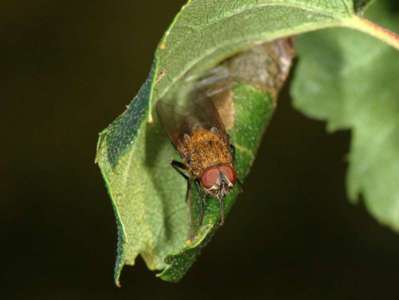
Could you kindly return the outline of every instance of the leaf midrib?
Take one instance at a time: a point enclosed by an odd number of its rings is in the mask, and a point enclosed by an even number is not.
[[[329,17],[334,19],[334,13],[326,14],[326,11],[312,6],[301,5],[297,4],[291,4],[287,5],[286,3],[279,1],[270,1],[269,3],[255,4],[254,6],[245,8],[246,9],[241,9],[233,10],[231,14],[226,14],[222,19],[218,19],[212,22],[210,22],[202,26],[198,26],[185,24],[185,26],[195,30],[200,30],[219,23],[226,20],[241,15],[239,14],[247,13],[253,10],[261,9],[267,7],[281,7],[297,9],[314,13],[328,18]],[[342,1],[344,6],[347,8],[347,15],[341,13],[340,15],[350,17],[351,13],[344,1]]]

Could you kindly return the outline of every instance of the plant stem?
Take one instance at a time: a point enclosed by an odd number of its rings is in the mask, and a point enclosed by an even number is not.
[[[367,19],[355,16],[345,21],[344,26],[366,33],[374,37],[399,50],[399,34],[391,31],[386,28],[379,25],[368,20]]]

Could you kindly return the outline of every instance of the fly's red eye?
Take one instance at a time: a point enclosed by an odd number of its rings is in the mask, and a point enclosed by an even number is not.
[[[223,165],[219,167],[220,172],[223,173],[224,176],[234,185],[236,182],[236,174],[233,168],[229,165]]]
[[[209,189],[215,185],[217,184],[220,174],[220,172],[217,167],[212,167],[204,171],[201,177],[201,182],[202,186],[208,189]]]

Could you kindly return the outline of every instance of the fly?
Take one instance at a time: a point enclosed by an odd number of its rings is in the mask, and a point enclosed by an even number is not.
[[[204,212],[204,207],[209,197],[215,198],[219,201],[220,209],[220,225],[224,224],[224,199],[237,183],[237,175],[234,165],[234,151],[228,135],[214,102],[214,98],[229,89],[229,82],[228,69],[221,67],[215,67],[208,75],[196,80],[194,84],[190,84],[188,79],[188,88],[183,92],[185,100],[183,105],[178,105],[177,101],[168,103],[167,98],[157,102],[157,111],[161,124],[180,155],[182,162],[172,161],[172,166],[183,176],[187,179],[188,185],[186,199],[190,209],[192,205],[191,192],[193,183],[197,185],[202,192],[201,201],[201,211],[200,224],[202,223]],[[183,97],[180,93],[177,97]]]
[[[277,40],[273,42],[255,45],[251,48],[225,60],[221,64],[207,72],[204,76],[197,78],[186,76],[177,90],[168,93],[166,97],[158,101],[157,110],[162,126],[182,158],[181,162],[173,161],[172,166],[187,179],[188,184],[187,195],[188,204],[191,210],[191,189],[193,184],[197,185],[203,193],[201,204],[201,224],[203,219],[204,204],[209,196],[217,199],[220,204],[220,224],[224,223],[224,199],[237,183],[240,185],[234,165],[234,148],[231,144],[226,129],[234,128],[235,111],[228,106],[232,103],[232,95],[233,86],[238,83],[249,85],[259,90],[271,94],[275,100],[278,93],[287,79],[294,54],[292,40],[290,38]]]

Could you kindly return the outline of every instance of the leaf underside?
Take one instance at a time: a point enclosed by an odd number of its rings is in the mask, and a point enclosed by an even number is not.
[[[189,210],[185,202],[186,182],[169,165],[170,161],[179,158],[160,126],[154,113],[154,103],[177,88],[188,75],[200,74],[230,57],[258,44],[301,33],[334,26],[340,26],[358,10],[362,1],[338,0],[237,0],[191,0],[180,12],[163,38],[157,50],[153,67],[148,79],[125,112],[100,134],[96,160],[99,165],[112,201],[118,226],[118,237],[117,260],[115,267],[115,280],[118,285],[123,265],[133,265],[137,256],[141,255],[150,269],[163,271],[160,276],[163,280],[176,281],[182,278],[200,251],[213,234],[218,221],[219,211],[216,201],[209,201],[203,226],[198,227],[194,238],[188,239],[190,232]],[[247,175],[254,158],[264,130],[272,115],[278,90],[265,90],[244,82],[234,85],[233,96],[236,115],[236,120],[229,132],[237,153],[236,165],[241,181]],[[226,199],[227,212],[231,209],[237,194],[237,190]]]

